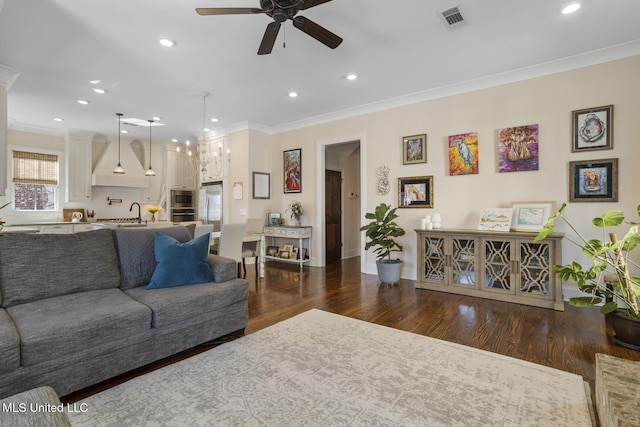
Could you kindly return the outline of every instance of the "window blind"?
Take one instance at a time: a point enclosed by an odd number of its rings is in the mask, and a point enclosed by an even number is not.
[[[13,150],[13,183],[39,184],[58,185],[58,155],[19,151]]]

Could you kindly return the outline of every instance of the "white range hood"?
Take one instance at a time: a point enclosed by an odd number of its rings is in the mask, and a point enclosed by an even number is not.
[[[145,177],[145,170],[138,160],[136,155],[128,143],[123,141],[121,144],[120,162],[126,174],[114,174],[113,170],[116,166],[118,162],[118,142],[109,143],[104,153],[97,163],[92,174],[92,186],[99,186],[141,188],[149,188],[149,177]]]

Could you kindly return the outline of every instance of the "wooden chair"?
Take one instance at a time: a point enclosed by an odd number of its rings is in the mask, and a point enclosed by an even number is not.
[[[243,242],[242,253],[242,266],[245,277],[246,275],[246,271],[245,258],[249,258],[253,257],[254,261],[256,276],[258,275],[258,263],[260,243],[259,241],[253,241],[249,242]],[[264,223],[264,219],[258,218],[248,218],[246,224],[245,233],[250,234],[261,234],[263,231]]]
[[[217,254],[235,260],[237,264],[237,277],[240,277],[240,268],[242,261],[242,247],[245,228],[246,224],[242,223],[236,224],[222,224],[220,236],[217,247]],[[213,252],[216,249],[212,249]]]

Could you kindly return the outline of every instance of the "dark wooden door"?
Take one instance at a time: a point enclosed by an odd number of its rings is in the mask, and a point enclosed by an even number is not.
[[[329,170],[325,170],[325,228],[326,264],[341,259],[341,249],[342,245],[341,238],[341,202],[342,198],[341,193],[341,172]]]

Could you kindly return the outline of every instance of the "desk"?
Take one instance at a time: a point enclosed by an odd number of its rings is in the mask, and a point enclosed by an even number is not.
[[[264,234],[260,233],[245,233],[243,238],[243,242],[259,242],[258,248],[259,258],[259,264],[258,268],[259,278],[264,278],[264,273],[265,251],[264,252],[265,245]],[[221,232],[220,231],[212,232],[212,245],[219,239]]]

